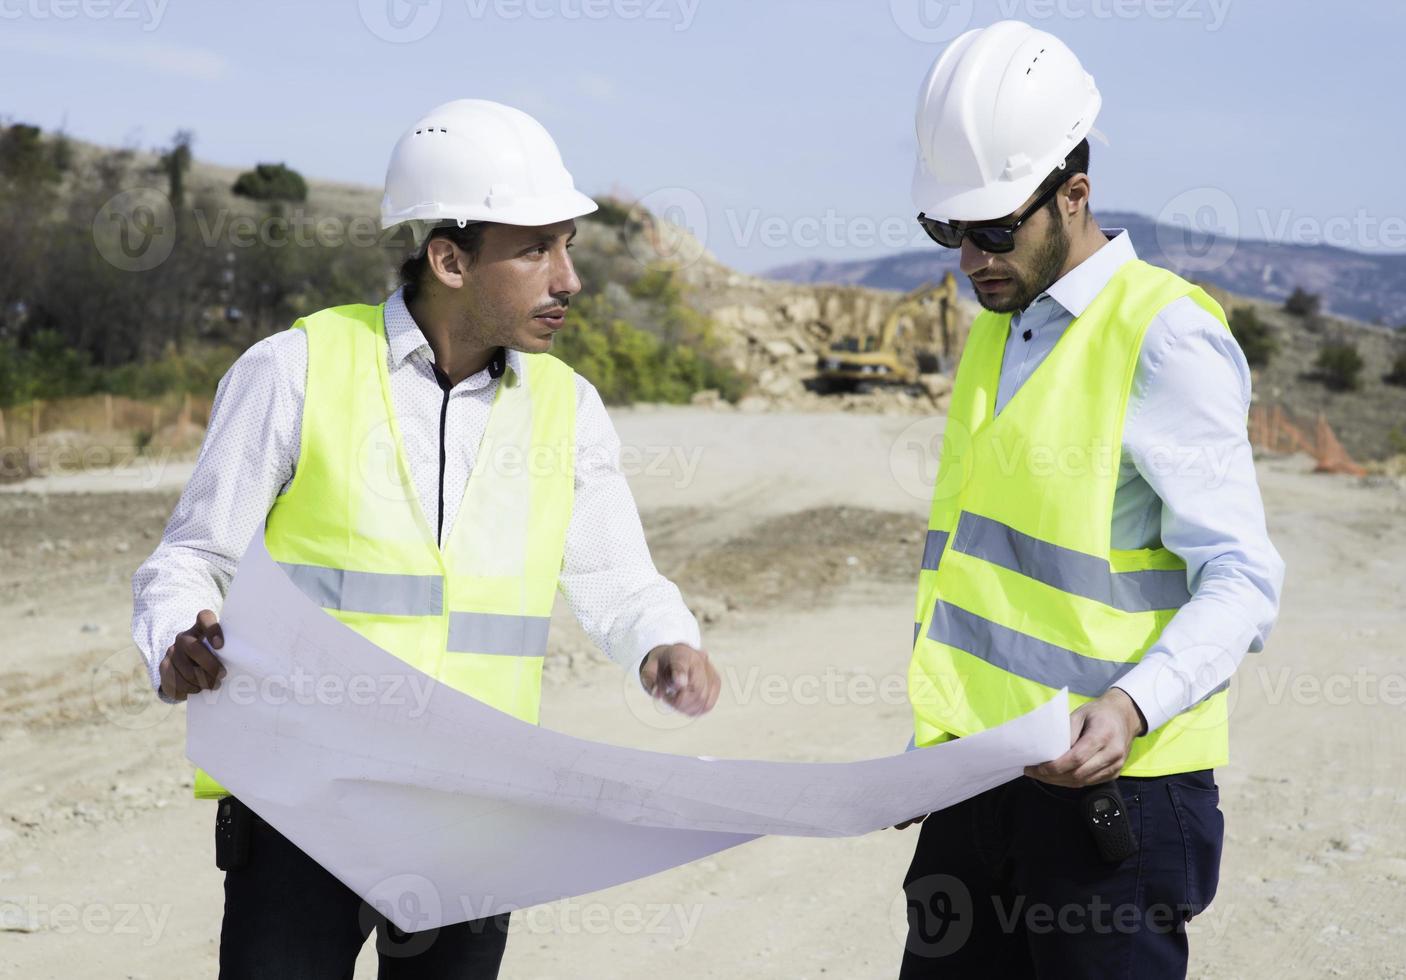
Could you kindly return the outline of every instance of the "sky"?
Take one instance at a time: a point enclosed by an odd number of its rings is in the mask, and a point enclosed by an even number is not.
[[[503,101],[535,115],[552,133],[581,190],[636,198],[688,224],[720,260],[751,273],[802,260],[866,258],[928,245],[912,220],[913,116],[918,85],[943,46],[963,30],[1010,17],[1054,33],[1073,48],[1104,94],[1090,169],[1094,210],[1128,210],[1249,237],[1406,253],[1406,202],[1399,52],[1406,35],[1406,6],[1360,0],[756,0],[341,0],[318,3],[236,0],[0,0],[0,116],[104,144],[158,148],[178,129],[193,129],[197,158],[237,167],[282,160],[307,176],[379,186],[395,139],[429,108],[456,97]]]

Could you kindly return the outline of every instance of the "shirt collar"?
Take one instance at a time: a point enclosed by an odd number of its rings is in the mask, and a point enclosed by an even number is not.
[[[1107,284],[1122,265],[1137,258],[1130,236],[1126,229],[1112,228],[1103,230],[1108,242],[1051,285],[1045,292],[1074,317],[1080,316]]]
[[[433,353],[423,333],[409,311],[403,297],[403,289],[398,288],[385,300],[384,317],[391,368],[397,368],[411,355],[423,349],[424,355],[432,361]],[[523,378],[521,352],[508,348],[505,353],[506,377],[510,386]],[[487,383],[489,372],[487,368],[465,380],[473,382],[470,387],[479,387]]]

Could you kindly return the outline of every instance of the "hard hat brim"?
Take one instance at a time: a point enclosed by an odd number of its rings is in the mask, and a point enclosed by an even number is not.
[[[915,165],[912,186],[912,201],[918,212],[942,221],[996,221],[1013,214],[1033,195],[1048,174],[1041,172],[1019,179],[975,188],[940,184],[923,165],[920,159]]]
[[[586,215],[599,209],[597,203],[586,195],[573,189],[550,197],[518,200],[506,205],[490,206],[484,203],[474,204],[445,204],[437,202],[428,202],[396,212],[381,211],[381,227],[387,229],[408,221],[431,221],[454,220],[495,223],[530,227],[548,225]]]

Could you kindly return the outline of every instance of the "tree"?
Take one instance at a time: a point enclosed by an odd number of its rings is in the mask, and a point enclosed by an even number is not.
[[[185,175],[191,164],[194,135],[192,131],[183,129],[177,131],[173,137],[171,149],[160,155],[159,167],[166,174],[168,181],[168,196],[174,209],[180,210],[184,207]]]
[[[1310,317],[1316,316],[1320,309],[1320,295],[1309,293],[1298,286],[1285,302],[1284,307],[1285,311],[1295,315]]]
[[[232,188],[234,194],[256,200],[301,202],[307,199],[307,184],[302,176],[282,163],[273,164],[261,163],[254,170],[240,174]]]
[[[66,173],[71,170],[74,158],[72,144],[67,135],[62,129],[54,134],[51,144],[51,160],[55,168],[61,173]]]
[[[48,237],[46,230],[58,199],[60,167],[51,148],[46,146],[37,127],[21,124],[0,127],[0,240],[0,334],[22,343],[30,330],[39,290],[37,283],[44,272]]]
[[[16,184],[30,186],[56,183],[61,175],[61,165],[64,161],[65,151],[57,151],[44,143],[41,129],[25,124],[16,124],[0,131],[0,175]]]

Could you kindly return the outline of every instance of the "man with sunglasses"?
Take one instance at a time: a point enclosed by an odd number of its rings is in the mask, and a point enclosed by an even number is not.
[[[1059,39],[1018,22],[1006,21],[961,35],[940,55],[919,92],[914,200],[922,226],[939,245],[956,249],[981,305],[956,373],[921,567],[909,685],[918,747],[967,736],[1018,716],[1066,688],[1074,705],[1069,751],[1008,783],[925,819],[905,884],[909,927],[900,976],[1184,977],[1189,959],[1185,923],[1209,904],[1216,890],[1224,830],[1212,769],[1228,761],[1228,681],[1246,652],[1261,650],[1277,615],[1284,564],[1268,538],[1246,430],[1251,376],[1220,308],[1201,288],[1138,259],[1126,231],[1101,229],[1090,212],[1089,134],[1102,101],[1092,78]]]

